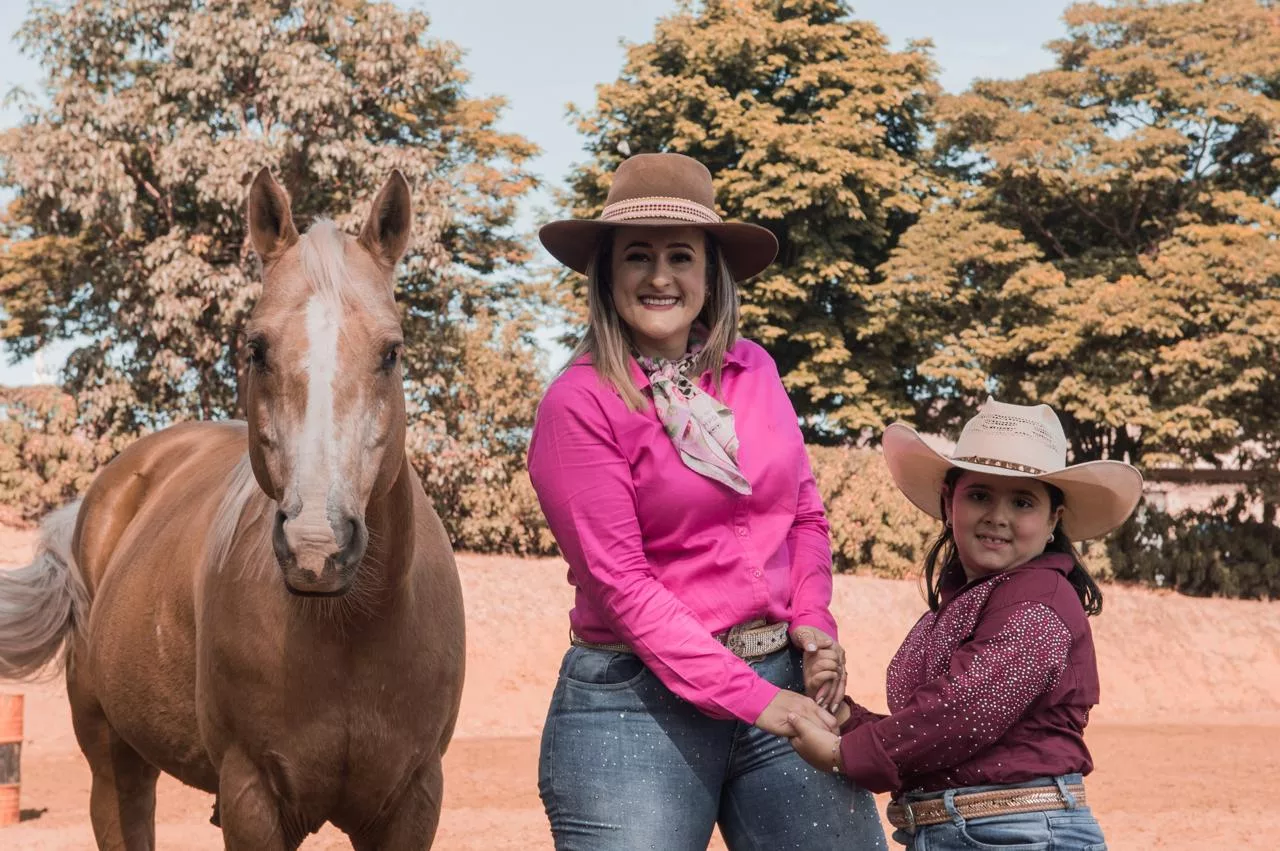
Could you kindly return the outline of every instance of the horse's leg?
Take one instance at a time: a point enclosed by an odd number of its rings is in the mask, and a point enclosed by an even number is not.
[[[443,795],[443,777],[441,759],[437,757],[424,765],[406,788],[399,802],[382,821],[369,829],[350,835],[355,851],[421,851],[431,848],[438,827]]]
[[[227,851],[296,851],[308,831],[300,826],[286,824],[282,816],[280,804],[267,779],[250,760],[237,751],[229,751],[223,757],[219,771],[218,813]]]
[[[93,773],[90,806],[92,824],[99,849],[114,851],[152,851],[155,847],[155,793],[159,770],[147,762],[114,731],[95,699],[78,689],[75,674],[68,673],[74,732]]]

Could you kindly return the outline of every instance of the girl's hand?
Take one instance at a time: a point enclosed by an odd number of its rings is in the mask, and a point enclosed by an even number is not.
[[[847,678],[845,663],[845,652],[838,642],[821,630],[808,626],[802,626],[792,632],[791,639],[794,646],[803,651],[803,671],[805,694],[832,713],[836,710],[845,693]]]
[[[801,716],[789,715],[788,721],[797,734],[788,738],[790,743],[800,756],[811,765],[820,770],[843,774],[843,768],[839,736]]]

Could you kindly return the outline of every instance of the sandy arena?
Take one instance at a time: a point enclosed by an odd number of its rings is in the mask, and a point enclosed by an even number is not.
[[[1098,768],[1087,780],[1091,804],[1103,825],[1111,851],[1275,849],[1280,831],[1280,810],[1262,805],[1267,791],[1280,789],[1280,604],[1183,598],[1173,595],[1106,586],[1106,611],[1093,622],[1102,675],[1103,703],[1095,710],[1087,735]],[[566,612],[571,601],[561,562],[461,555],[459,559],[467,605],[468,675],[459,728],[446,760],[446,803],[435,848],[447,851],[541,851],[553,847],[536,789],[537,738],[567,636]],[[94,848],[89,818],[89,770],[75,743],[61,680],[39,684],[0,683],[0,691],[26,693],[25,738],[22,756],[22,824],[0,829],[0,848],[43,850]],[[883,709],[883,671],[892,653],[924,606],[916,583],[839,576],[833,608],[852,659],[850,694],[870,706]],[[161,849],[221,849],[221,834],[208,823],[213,798],[162,776],[158,793],[157,844]],[[0,529],[0,567],[24,563],[31,554],[34,533]],[[328,827],[303,844],[305,851],[350,848],[341,833]]]

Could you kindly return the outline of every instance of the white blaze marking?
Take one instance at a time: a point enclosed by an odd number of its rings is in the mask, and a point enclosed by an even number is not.
[[[306,313],[308,391],[305,415],[297,459],[296,479],[303,512],[309,519],[304,525],[311,528],[313,534],[320,521],[328,527],[326,505],[332,479],[332,465],[336,462],[334,419],[334,382],[337,371],[338,343],[341,321],[338,312],[321,296],[313,296],[308,303]]]

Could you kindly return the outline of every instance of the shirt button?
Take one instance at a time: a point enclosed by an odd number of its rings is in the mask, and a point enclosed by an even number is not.
[[[747,528],[741,526],[737,528],[737,534],[741,537],[745,537],[749,534]]]
[[[757,578],[760,578],[762,575],[762,571],[758,569],[756,569],[752,571],[752,575]]]

